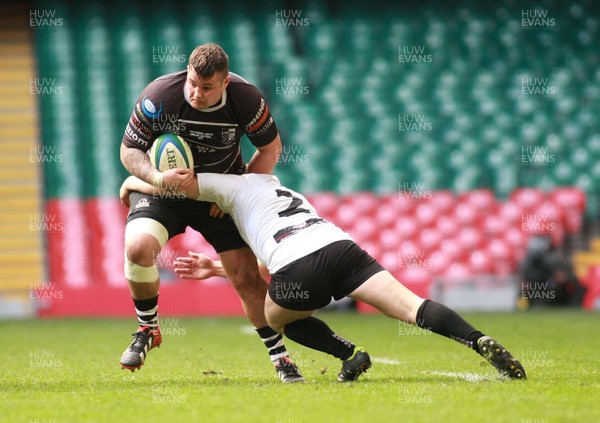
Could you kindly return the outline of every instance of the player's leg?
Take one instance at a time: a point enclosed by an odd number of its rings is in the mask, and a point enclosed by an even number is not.
[[[218,253],[224,270],[236,291],[240,297],[247,317],[254,326],[260,328],[266,326],[267,322],[264,313],[264,300],[268,285],[266,281],[261,277],[255,256],[248,247]]]
[[[281,331],[289,338],[304,346],[330,354],[342,361],[342,369],[337,379],[342,382],[354,380],[371,366],[371,361],[365,350],[337,334],[323,321],[311,316],[312,312],[329,304],[331,300],[333,287],[338,276],[348,269],[345,265],[348,242],[336,242],[293,262],[273,274],[265,304],[267,320],[276,330]]]
[[[240,298],[246,315],[269,351],[269,355],[281,380],[285,383],[304,382],[304,379],[290,358],[284,343],[283,337],[269,326],[265,317],[265,298],[268,284],[260,274],[256,257],[249,247],[246,247],[220,252],[219,256],[224,270]]]
[[[521,379],[526,377],[523,367],[505,348],[473,327],[454,311],[444,305],[431,300],[424,300],[413,293],[400,283],[388,271],[380,271],[372,276],[347,296],[371,305],[390,317],[401,320],[410,324],[415,324],[422,328],[455,340],[471,348],[488,360],[499,372],[512,378]]]
[[[129,287],[138,321],[138,328],[131,343],[123,353],[120,362],[122,367],[134,371],[142,366],[148,353],[152,348],[159,347],[162,342],[158,319],[158,296],[160,283],[158,270],[155,263],[156,258],[169,237],[168,231],[163,224],[156,219],[164,220],[165,213],[162,209],[166,205],[154,203],[151,196],[147,196],[137,193],[131,193],[131,208],[126,227],[124,246],[125,253],[124,262],[124,271]]]
[[[219,255],[224,270],[241,299],[245,312],[267,349],[271,360],[281,380],[286,383],[304,380],[297,370],[291,371],[291,366],[280,368],[282,362],[291,362],[282,337],[268,326],[264,314],[264,299],[267,287],[267,283],[258,270],[257,259],[240,235],[232,219],[228,216],[221,218],[215,218],[210,216],[211,203],[187,200],[188,203],[185,210],[186,220],[191,227],[201,233]]]
[[[292,310],[279,306],[271,297],[272,293],[270,289],[265,301],[265,313],[271,327],[296,342],[308,348],[324,352],[342,360],[342,369],[338,377],[338,381],[343,382],[355,380],[371,366],[370,357],[362,347],[357,347],[351,342],[334,333],[326,323],[312,316],[314,310],[306,310],[300,311]]]

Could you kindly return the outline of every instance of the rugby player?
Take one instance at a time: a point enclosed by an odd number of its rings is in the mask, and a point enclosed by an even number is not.
[[[242,236],[272,276],[265,304],[266,318],[273,329],[300,344],[332,355],[342,360],[342,369],[338,376],[340,382],[353,381],[371,366],[371,359],[364,349],[334,333],[323,321],[312,316],[314,311],[329,304],[332,298],[340,299],[346,296],[370,304],[386,315],[458,341],[480,354],[503,375],[516,379],[526,379],[524,367],[497,341],[477,330],[451,309],[437,302],[419,297],[400,283],[373,258],[352,241],[349,235],[333,224],[319,217],[312,205],[300,194],[281,185],[276,176],[267,174],[223,175],[205,173],[197,175],[197,179],[185,188],[187,198],[215,202],[225,212],[231,215]],[[121,186],[120,199],[127,206],[129,202],[129,192],[133,190],[158,195],[164,192],[134,177],[129,177]],[[213,263],[209,263],[201,270],[197,254],[190,262],[180,258],[180,275],[187,266],[189,276],[208,268],[219,268]],[[192,171],[184,169],[167,170],[187,177]]]
[[[194,172],[241,174],[246,173],[271,173],[281,150],[281,142],[276,125],[264,98],[256,88],[241,77],[229,71],[228,57],[221,47],[212,43],[199,46],[191,53],[186,70],[161,76],[149,84],[140,94],[123,136],[120,153],[123,165],[133,175],[148,183],[173,189],[184,188],[193,181],[193,174],[161,173],[152,166],[146,153],[159,135],[173,132],[186,140],[192,151],[194,162]],[[140,193],[132,193],[125,234],[125,271],[139,324],[133,340],[121,356],[120,363],[122,367],[134,371],[143,365],[148,351],[162,343],[158,317],[158,298],[160,281],[155,259],[168,240],[185,231],[188,226],[201,233],[217,252],[225,272],[241,299],[246,315],[263,341],[282,382],[295,382],[304,380],[286,350],[282,336],[269,327],[264,315],[264,302],[268,284],[259,274],[255,256],[239,234],[230,217],[220,218],[221,212],[211,203],[170,197],[157,198]],[[245,133],[257,150],[247,165],[241,157],[240,140]]]

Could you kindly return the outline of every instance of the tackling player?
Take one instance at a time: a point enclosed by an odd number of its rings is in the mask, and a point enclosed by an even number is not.
[[[196,173],[206,172],[239,174],[248,173],[271,173],[281,150],[281,140],[265,99],[255,87],[236,74],[229,72],[228,57],[221,47],[212,43],[199,46],[191,53],[187,70],[162,76],[150,83],[140,95],[126,128],[121,147],[121,161],[128,171],[145,182],[174,190],[186,188],[194,180],[192,171],[186,175],[169,172],[161,173],[152,166],[146,153],[155,138],[164,133],[176,133],[187,141],[192,151]],[[304,381],[293,362],[289,359],[282,336],[269,327],[264,315],[264,305],[267,283],[259,274],[255,256],[239,234],[230,217],[218,218],[220,211],[209,203],[176,198],[160,199],[140,193],[132,193],[125,234],[125,271],[139,324],[132,342],[122,355],[120,362],[122,367],[134,371],[142,366],[149,350],[160,345],[162,341],[158,319],[158,298],[160,281],[155,259],[167,241],[178,234],[183,233],[188,226],[201,233],[217,252],[227,275],[240,297],[246,314],[266,346],[282,382]],[[257,150],[246,167],[241,155],[240,140],[245,133]]]
[[[185,190],[187,198],[216,202],[222,210],[230,214],[238,227],[242,236],[271,274],[271,279],[265,304],[266,317],[272,328],[304,346],[328,353],[342,360],[342,369],[338,376],[340,382],[354,380],[371,366],[371,359],[366,351],[336,334],[322,321],[311,316],[315,310],[326,306],[332,298],[339,299],[347,296],[374,306],[386,315],[451,338],[471,348],[482,356],[502,374],[514,379],[526,379],[524,367],[509,352],[492,338],[484,335],[447,307],[434,301],[420,298],[401,284],[373,258],[352,241],[350,236],[334,225],[318,216],[315,210],[302,195],[283,186],[274,175],[232,175],[200,174]],[[158,192],[156,188],[130,176],[122,185],[120,195],[123,204],[128,204],[129,191]],[[194,274],[198,269],[198,257],[193,257],[189,274]],[[184,168],[174,170],[183,176],[192,172]]]

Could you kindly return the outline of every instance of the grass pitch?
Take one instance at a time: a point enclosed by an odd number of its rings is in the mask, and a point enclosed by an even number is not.
[[[136,327],[135,320],[90,319],[0,322],[0,422],[264,422],[277,423],[406,421],[411,422],[453,422],[474,421],[522,423],[600,421],[598,398],[600,387],[599,337],[600,315],[574,311],[545,311],[517,314],[463,314],[474,326],[499,340],[523,363],[528,374],[528,381],[506,381],[476,354],[456,342],[378,315],[372,316],[326,313],[319,314],[335,331],[367,349],[374,360],[373,367],[355,383],[336,383],[340,360],[286,341],[289,350],[307,380],[306,384],[284,385],[278,381],[262,342],[243,318],[162,319],[163,345],[151,352],[142,370],[134,373],[119,369],[118,360]]]

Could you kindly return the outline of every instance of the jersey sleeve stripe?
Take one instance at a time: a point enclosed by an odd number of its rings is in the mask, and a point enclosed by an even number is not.
[[[249,133],[253,132],[262,126],[267,118],[269,114],[269,112],[268,105],[265,105],[265,108],[263,114],[259,120],[251,127],[250,127],[248,131]]]

